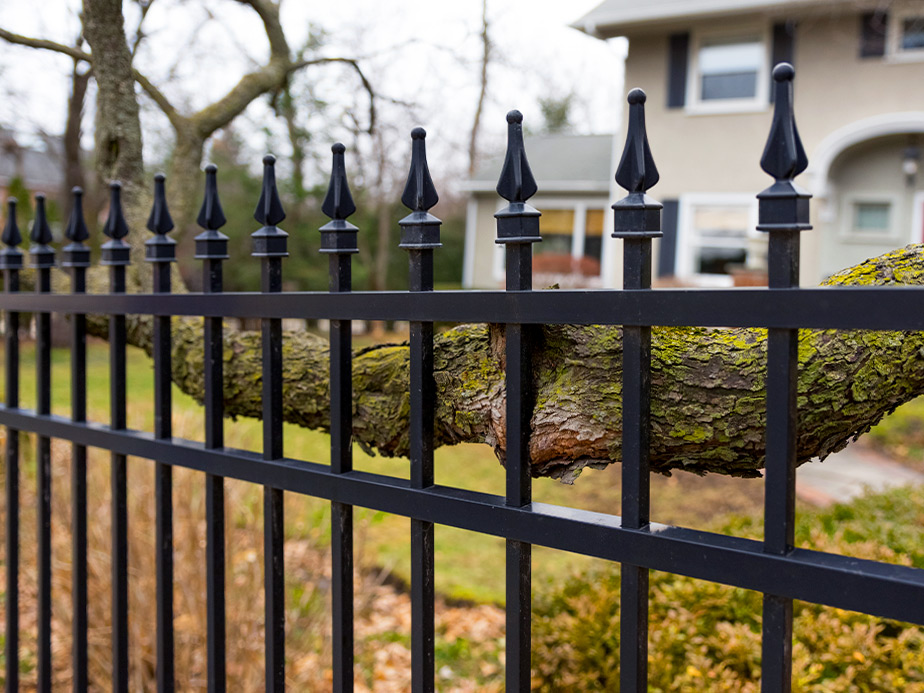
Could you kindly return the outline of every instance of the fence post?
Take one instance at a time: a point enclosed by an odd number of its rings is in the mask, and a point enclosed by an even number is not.
[[[285,689],[285,603],[284,568],[284,500],[282,490],[264,486],[264,550],[266,691],[280,692]],[[282,258],[287,257],[287,233],[276,227],[286,217],[277,191],[273,156],[268,155],[263,158],[264,169],[262,192],[254,214],[255,220],[264,226],[252,234],[253,244],[252,256],[261,258],[261,281],[263,293],[278,293],[282,291]],[[261,321],[262,339],[262,383],[263,459],[274,460],[283,457],[282,384],[282,338],[281,319],[264,317]]]
[[[51,440],[46,436],[39,435],[37,445],[38,507],[37,513],[38,585],[38,691],[51,691],[52,682],[51,617],[52,606],[51,593],[51,498],[52,489],[51,460]],[[52,240],[52,235],[46,219],[44,194],[35,197],[36,213],[30,236],[32,243],[30,248],[31,266],[37,269],[36,293],[51,293],[51,268],[55,265],[54,250],[48,245]],[[36,410],[37,415],[51,415],[51,313],[44,312],[36,314],[37,329],[36,350],[37,383]]]
[[[129,636],[128,625],[128,540],[126,455],[111,453],[112,555],[111,571],[112,589],[112,649],[113,663],[112,688],[115,693],[128,689]],[[114,294],[125,293],[125,269],[130,263],[130,246],[122,240],[128,235],[128,228],[122,211],[120,182],[111,182],[110,187],[110,204],[109,215],[104,226],[104,234],[111,239],[102,245],[101,265],[110,266],[110,292]],[[110,427],[114,430],[124,429],[126,425],[126,315],[111,315],[109,322],[110,380]]]
[[[156,619],[157,665],[157,693],[173,692],[175,685],[174,663],[173,600],[173,533],[172,510],[172,466],[157,462],[155,466],[156,575],[157,611]],[[161,173],[155,175],[154,203],[146,227],[156,235],[145,242],[146,260],[153,264],[153,293],[170,293],[170,266],[175,260],[176,242],[166,235],[174,226],[167,205],[165,191],[165,176]],[[169,315],[154,315],[152,343],[153,350],[155,410],[154,436],[159,439],[172,438],[172,415],[171,319]]]
[[[333,691],[353,691],[353,507],[339,502],[331,502]],[[328,190],[321,211],[332,220],[321,227],[321,253],[329,254],[329,289],[331,293],[351,292],[351,255],[357,253],[357,227],[345,220],[356,211],[345,174],[344,145],[336,142],[332,147],[332,171]],[[352,471],[352,381],[351,320],[330,320],[330,399],[331,473],[340,474]]]
[[[205,473],[206,512],[207,618],[207,667],[208,689],[210,693],[222,693],[226,688],[225,545],[224,492],[223,477]],[[205,197],[196,222],[205,230],[195,237],[196,258],[203,261],[203,293],[222,293],[222,261],[228,258],[228,237],[217,230],[226,223],[217,190],[217,167],[211,164],[206,167]],[[203,319],[205,435],[205,448],[211,449],[223,448],[223,378],[222,329],[223,321],[221,317],[207,317]]]
[[[428,212],[439,200],[428,169],[425,145],[426,133],[422,127],[412,130],[412,160],[406,185],[401,200],[412,212],[399,222],[402,232],[400,247],[408,251],[409,263],[409,288],[411,292],[433,291],[433,251],[440,246],[440,220]],[[434,412],[436,408],[436,395],[433,374],[433,322],[410,322],[410,421],[409,432],[412,487],[422,489],[434,484],[433,454]],[[435,666],[434,651],[435,636],[434,621],[434,524],[411,518],[412,692],[420,693],[433,691]]]
[[[539,212],[525,202],[538,191],[526,157],[522,131],[522,114],[515,110],[507,113],[508,139],[505,160],[496,190],[509,204],[497,213],[497,243],[506,245],[506,291],[530,291],[532,287],[532,244],[541,241],[539,229]],[[531,476],[529,443],[533,396],[531,378],[530,330],[528,326],[516,323],[505,325],[506,351],[506,505],[514,507],[525,507],[531,503]],[[529,691],[531,686],[531,545],[508,539],[506,545],[506,691]]]
[[[800,232],[809,229],[809,194],[794,184],[793,179],[809,165],[794,121],[792,84],[794,69],[789,63],[781,63],[774,68],[775,107],[771,130],[761,161],[761,168],[776,180],[773,184],[759,194],[759,222],[756,230],[769,232],[768,253],[769,289],[786,289],[798,286],[799,268]],[[792,550],[794,540],[797,415],[798,329],[770,328],[768,332],[767,357],[765,523],[764,552],[784,555]],[[791,691],[792,667],[792,599],[765,593],[763,604],[762,673],[761,687],[764,693]]]
[[[73,691],[85,691],[88,685],[87,598],[87,454],[85,446],[72,444],[72,459],[71,501],[72,509],[72,600],[73,604],[72,641]],[[72,277],[72,294],[86,294],[86,270],[90,265],[90,249],[83,243],[90,236],[83,215],[82,201],[83,191],[79,186],[72,189],[73,200],[71,214],[64,234],[71,243],[64,247],[62,267],[70,268]],[[86,422],[86,314],[72,314],[71,363],[71,383],[72,421]]]
[[[661,237],[661,204],[648,197],[645,193],[658,182],[659,176],[649,148],[644,115],[645,93],[640,89],[634,89],[628,94],[629,114],[626,143],[615,179],[629,194],[614,204],[614,238],[622,238],[624,246],[624,290],[651,290],[652,239]],[[643,529],[650,522],[650,472],[649,468],[651,327],[647,325],[624,325],[623,329],[622,452],[622,526],[628,529]],[[621,570],[620,645],[620,686],[623,691],[645,691],[647,687],[649,569],[624,563]]]
[[[6,437],[5,473],[6,527],[5,660],[5,679],[8,690],[17,691],[19,683],[19,491],[19,431],[7,426]],[[17,247],[22,241],[16,218],[17,199],[10,197],[7,202],[8,213],[2,236],[2,242],[6,247],[0,250],[0,268],[4,273],[4,289],[7,294],[19,292],[19,273],[23,263],[23,254]],[[5,406],[16,410],[19,406],[19,313],[6,310],[5,321]]]

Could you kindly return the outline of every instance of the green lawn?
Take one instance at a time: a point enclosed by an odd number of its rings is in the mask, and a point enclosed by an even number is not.
[[[504,540],[443,526],[436,529],[436,582],[438,591],[450,598],[502,602],[504,595]],[[702,478],[681,473],[669,478],[653,477],[653,517],[659,521],[702,528],[727,513],[752,511],[760,506],[762,495],[760,480],[736,480],[717,477]],[[387,569],[403,580],[409,579],[409,524],[407,518],[359,509],[356,516],[357,550],[363,562]],[[438,449],[436,453],[436,483],[500,495],[504,494],[504,471],[488,446],[468,444]],[[549,479],[534,480],[534,499],[538,501],[604,512],[619,513],[619,482],[618,465],[608,470],[587,472],[571,487]],[[153,429],[153,383],[151,362],[138,348],[128,350],[128,427],[148,431]],[[328,536],[329,504],[318,499],[290,497],[287,506],[287,532],[291,538],[312,538],[324,542]],[[108,349],[105,343],[93,342],[88,349],[88,412],[90,420],[107,422],[109,401]],[[596,562],[592,559],[537,547],[534,551],[534,573],[537,583],[581,572]],[[285,425],[285,452],[292,457],[323,463],[328,461],[329,437],[323,433]],[[202,441],[202,407],[174,387],[174,435]],[[69,352],[65,348],[53,350],[53,414],[69,416],[70,387]],[[259,452],[262,437],[260,421],[243,418],[226,423],[226,446]],[[407,478],[407,459],[372,457],[354,447],[356,469]],[[35,405],[34,351],[31,345],[22,345],[21,401],[24,408]],[[259,518],[260,491],[256,488],[243,517]]]

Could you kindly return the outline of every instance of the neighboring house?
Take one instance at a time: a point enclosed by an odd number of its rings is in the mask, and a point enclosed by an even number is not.
[[[63,185],[64,153],[62,137],[42,136],[39,146],[24,146],[18,142],[12,131],[0,127],[0,199],[5,201],[11,181],[18,178],[30,193],[43,193],[51,197],[58,197]]]
[[[613,135],[544,135],[525,138],[527,157],[540,191],[528,202],[541,211],[540,224],[542,242],[534,244],[534,285],[538,288],[557,283],[563,288],[602,286],[601,265],[605,223],[608,216],[613,145]],[[466,288],[496,288],[504,283],[504,247],[495,244],[495,212],[506,204],[495,191],[503,162],[502,157],[489,162],[476,173],[466,186],[470,193],[467,215],[463,284]]]
[[[771,66],[789,60],[796,67],[795,96],[796,120],[810,163],[797,182],[812,193],[812,230],[802,234],[801,283],[813,284],[836,271],[899,246],[924,240],[924,170],[919,171],[924,147],[924,2],[917,0],[607,0],[572,26],[598,38],[628,37],[625,88],[641,87],[647,92],[646,117],[652,151],[662,179],[650,194],[664,203],[662,241],[655,245],[655,273],[660,279],[693,284],[731,284],[733,274],[743,267],[759,277],[765,265],[766,236],[754,230],[757,216],[756,194],[772,181],[758,166],[771,121]],[[603,243],[604,285],[621,284],[619,241],[610,239],[606,230]],[[624,140],[624,130],[615,143],[618,151]]]

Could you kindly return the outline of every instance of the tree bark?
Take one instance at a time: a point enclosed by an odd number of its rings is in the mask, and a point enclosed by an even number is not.
[[[665,474],[674,469],[748,477],[758,476],[764,462],[766,330],[751,329],[657,328],[652,329],[652,470]],[[583,468],[604,466],[620,460],[621,414],[621,329],[616,326],[545,326],[534,356],[535,403],[530,447],[533,475],[573,480]],[[798,463],[839,450],[902,403],[924,392],[924,333],[817,330],[800,331]],[[463,325],[436,336],[434,375],[438,390],[435,431],[438,445],[477,441],[491,445],[502,462],[505,448],[503,331],[486,325]],[[408,454],[408,345],[399,343],[358,351],[353,362],[354,441],[387,457]],[[285,333],[284,418],[306,428],[328,430],[328,342],[307,333]],[[226,330],[224,337],[226,414],[256,417],[261,415],[260,334]],[[924,284],[924,246],[908,246],[833,276],[827,283],[841,285]],[[174,320],[174,380],[181,389],[199,400],[203,399],[201,321]],[[150,351],[151,319],[131,316],[129,342]],[[105,336],[106,321],[93,322],[94,333]]]

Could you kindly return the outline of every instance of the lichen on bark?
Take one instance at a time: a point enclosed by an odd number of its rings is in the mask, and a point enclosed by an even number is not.
[[[656,327],[652,331],[651,463],[653,471],[668,473],[674,469],[757,477],[764,462],[766,330]],[[557,325],[538,328],[533,366],[534,402],[530,448],[534,475],[573,480],[585,466],[604,466],[620,460],[622,335],[620,327]],[[900,404],[924,392],[924,334],[916,332],[800,330],[799,343],[798,418],[798,463],[837,451]],[[502,461],[505,444],[503,348],[503,330],[490,325],[461,325],[436,335],[434,376],[438,391],[435,432],[437,445],[477,441],[491,445]],[[408,345],[389,344],[356,351],[353,362],[353,440],[364,448],[389,457],[408,454]],[[304,332],[285,332],[284,337],[284,418],[305,428],[328,429],[328,344],[323,338]],[[261,416],[260,333],[228,329],[224,334],[226,412],[230,416]],[[888,253],[832,276],[826,285],[924,285],[924,246],[914,245]],[[203,399],[201,320],[176,318],[173,322],[173,379],[184,392]],[[134,316],[129,321],[129,342],[150,350],[150,318]],[[93,320],[90,329],[105,337],[105,320]]]

